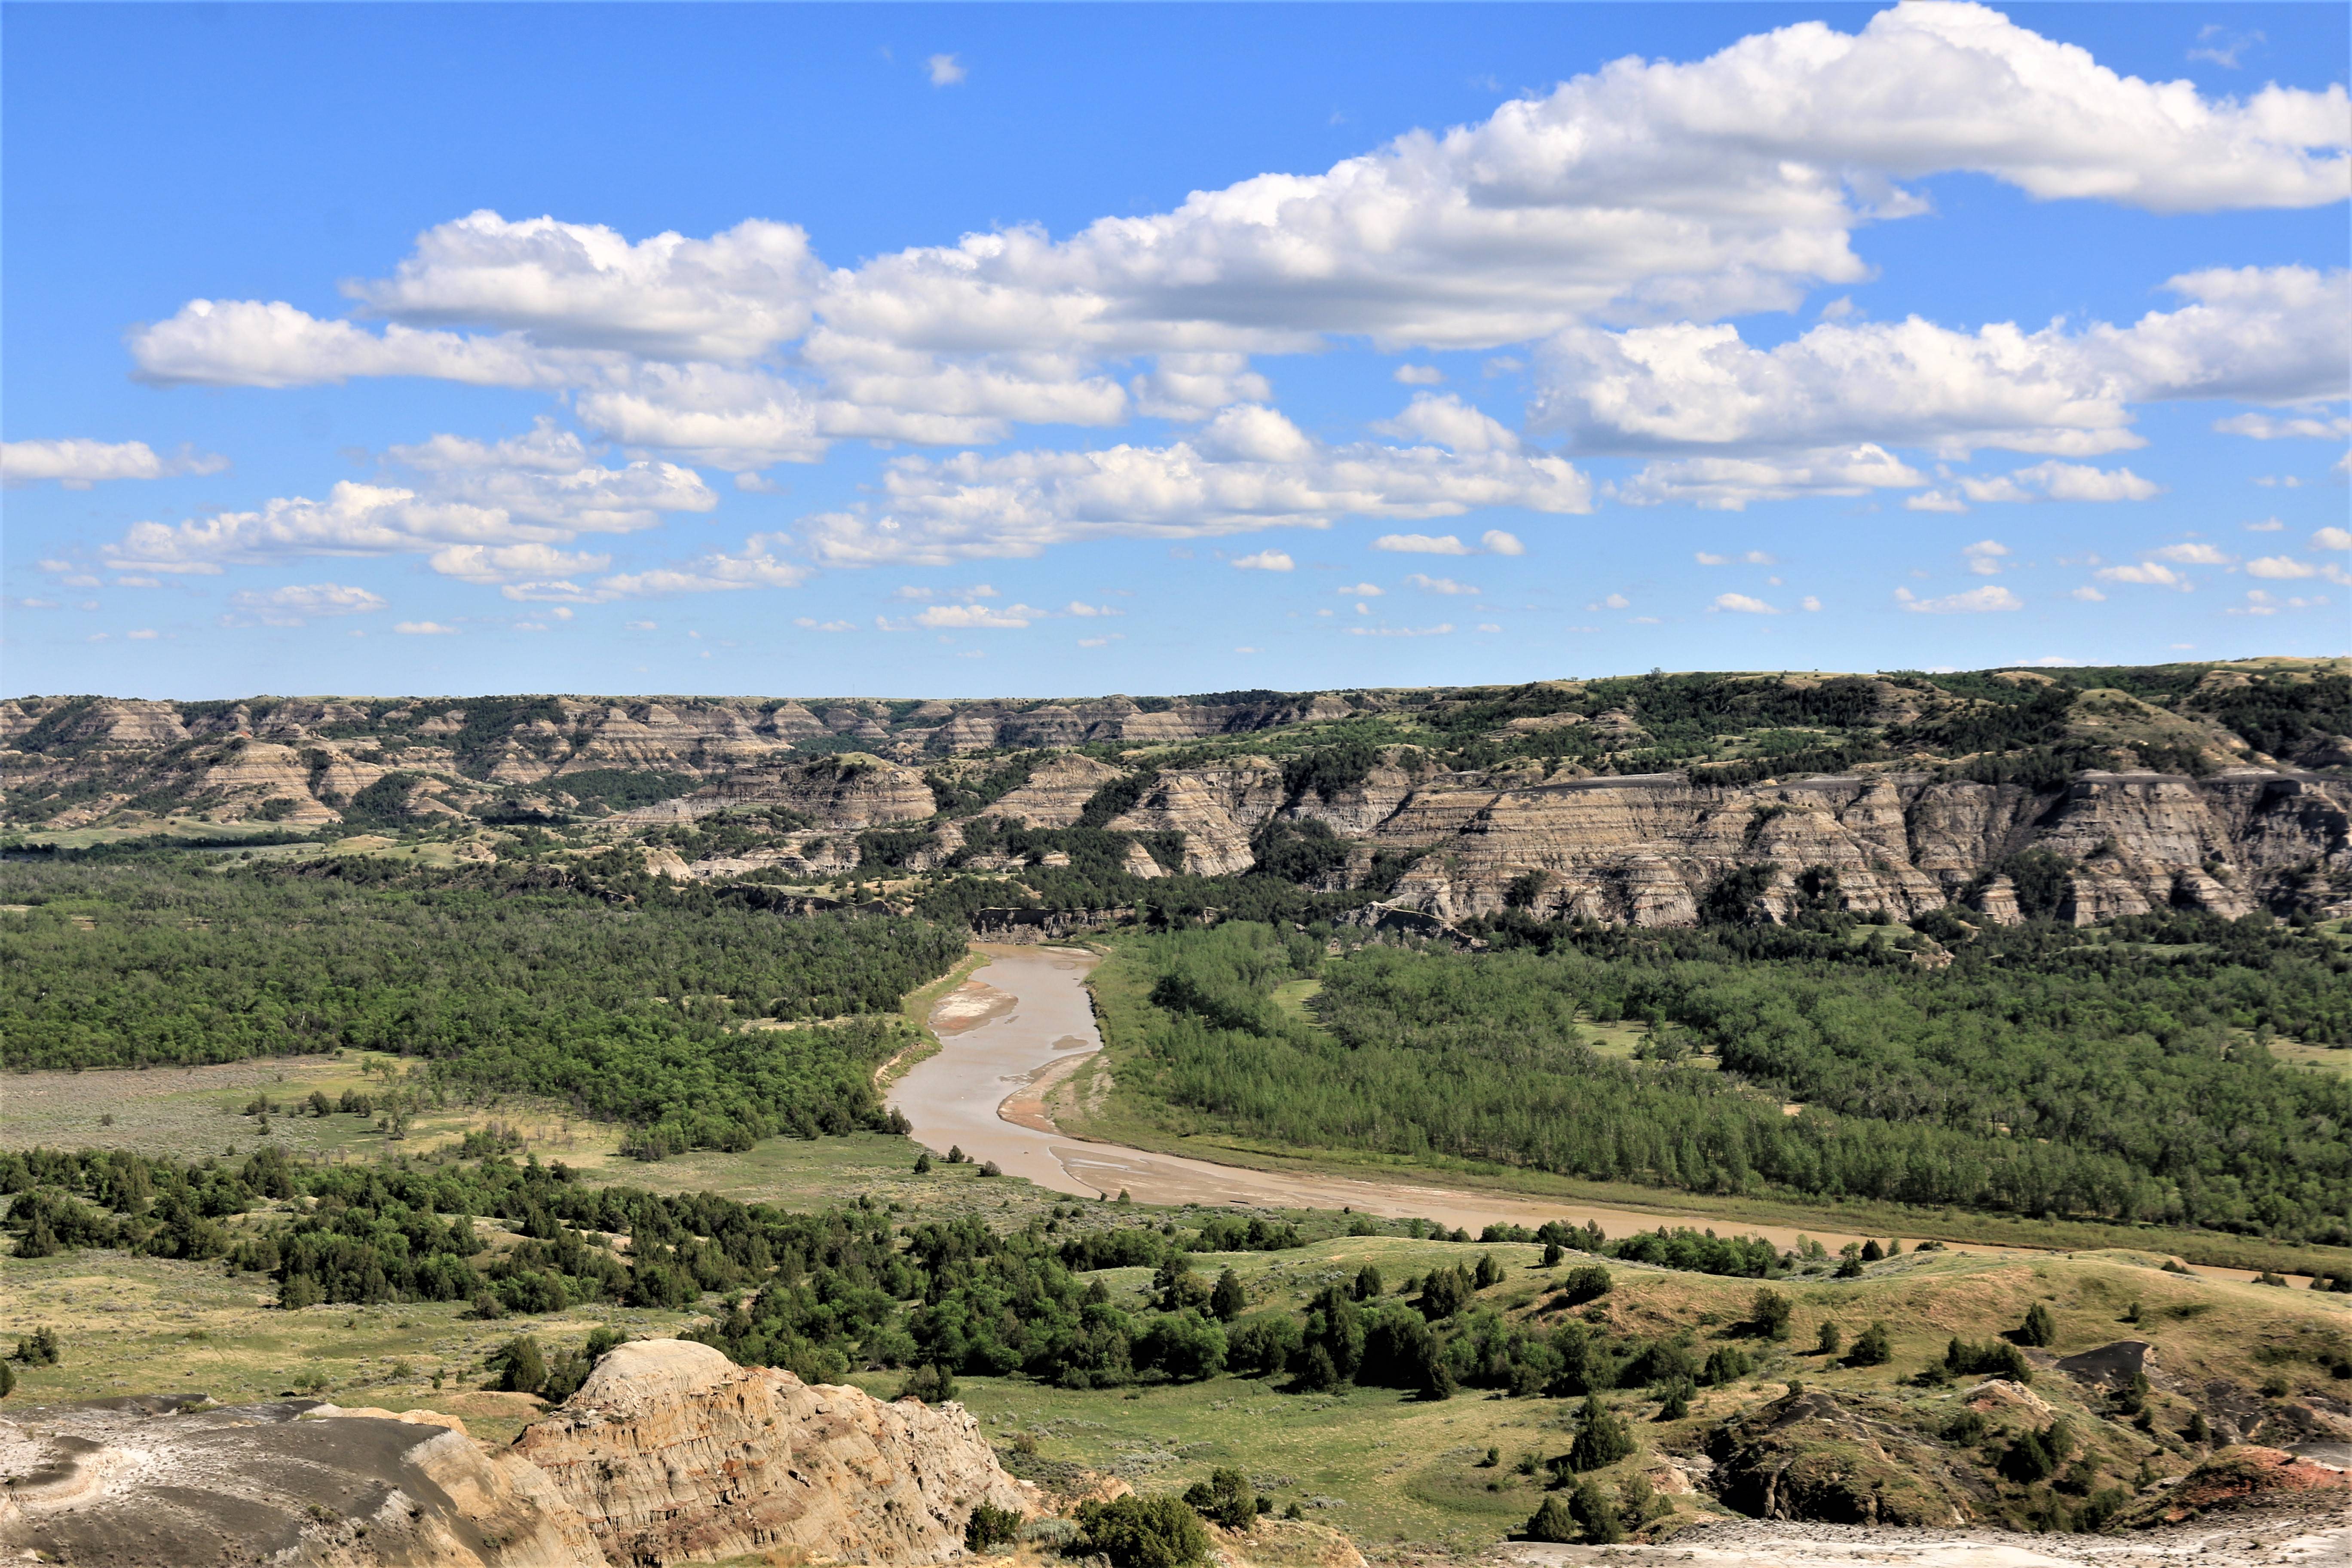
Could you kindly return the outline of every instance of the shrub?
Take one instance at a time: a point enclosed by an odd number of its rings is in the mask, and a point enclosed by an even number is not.
[[[1571,1306],[1595,1300],[1609,1293],[1612,1287],[1611,1273],[1604,1266],[1590,1265],[1572,1269],[1563,1281],[1561,1289],[1566,1304]]]
[[[1247,1305],[1246,1292],[1237,1274],[1230,1268],[1221,1273],[1211,1296],[1211,1310],[1220,1321],[1231,1322],[1239,1317]]]
[[[1696,1374],[1689,1352],[1681,1345],[1669,1341],[1655,1341],[1645,1345],[1620,1369],[1616,1383],[1620,1388],[1635,1388],[1692,1380]]]
[[[1579,1483],[1570,1497],[1570,1510],[1581,1530],[1583,1538],[1593,1544],[1612,1544],[1624,1539],[1619,1508],[1595,1483],[1586,1480]]]
[[[1816,1347],[1818,1353],[1827,1356],[1838,1355],[1843,1349],[1844,1342],[1842,1328],[1833,1321],[1826,1321],[1821,1325]]]
[[[1767,1287],[1757,1290],[1751,1300],[1748,1321],[1758,1333],[1771,1340],[1784,1340],[1788,1334],[1792,1305],[1789,1298]]]
[[[1236,1321],[1227,1334],[1226,1369],[1237,1376],[1269,1376],[1284,1372],[1303,1344],[1303,1330],[1287,1314],[1269,1312]]]
[[[1521,1531],[1524,1538],[1531,1542],[1556,1543],[1572,1543],[1581,1540],[1581,1530],[1566,1500],[1557,1496],[1546,1497]]]
[[[1009,1544],[1016,1539],[1023,1517],[1017,1510],[998,1508],[983,1500],[975,1506],[965,1528],[964,1535],[967,1550],[976,1553],[1000,1544]]]
[[[19,1337],[13,1358],[29,1366],[58,1364],[61,1357],[60,1341],[53,1329],[44,1325],[28,1335]]]
[[[899,1399],[913,1398],[927,1404],[943,1403],[955,1398],[956,1387],[951,1370],[944,1364],[933,1363],[916,1367],[909,1372],[896,1396]]]
[[[1206,1559],[1211,1548],[1211,1540],[1198,1515],[1179,1498],[1165,1495],[1155,1497],[1129,1496],[1108,1502],[1089,1501],[1081,1505],[1076,1515],[1084,1551],[1107,1557],[1113,1568],[1174,1568]]]
[[[2032,1347],[2046,1347],[2055,1342],[2056,1328],[2053,1317],[2044,1304],[2036,1301],[2029,1308],[2015,1336],[2017,1342]]]
[[[1214,1469],[1207,1481],[1195,1483],[1184,1492],[1183,1501],[1202,1517],[1229,1530],[1241,1531],[1250,1529],[1257,1513],[1268,1510],[1258,1506],[1260,1501],[1245,1477],[1234,1469],[1221,1468]]]
[[[2000,1462],[2001,1472],[2010,1479],[2026,1485],[2039,1483],[2058,1471],[2073,1448],[2073,1436],[2063,1419],[2042,1430],[2027,1430],[2015,1439]]]
[[[1328,1349],[1319,1342],[1309,1347],[1293,1385],[1295,1392],[1306,1393],[1327,1392],[1337,1388],[1341,1381],[1334,1360]]]
[[[1360,1268],[1352,1287],[1352,1294],[1355,1300],[1361,1301],[1376,1299],[1384,1293],[1384,1281],[1380,1270],[1373,1264],[1366,1263]]]
[[[1944,1362],[1946,1368],[1956,1375],[1991,1375],[2023,1384],[2032,1382],[2032,1369],[2014,1344],[2000,1340],[1972,1345],[1954,1338],[1948,1342]]]
[[[493,1355],[490,1366],[499,1373],[499,1387],[503,1391],[538,1394],[548,1380],[548,1368],[542,1352],[533,1337],[523,1335],[510,1340]]]
[[[1634,1453],[1636,1445],[1623,1420],[1601,1403],[1597,1395],[1588,1395],[1580,1414],[1580,1427],[1569,1453],[1569,1468],[1580,1473],[1602,1468]]]
[[[1891,1360],[1891,1346],[1884,1323],[1874,1321],[1858,1336],[1845,1359],[1847,1365],[1858,1367],[1880,1365]]]

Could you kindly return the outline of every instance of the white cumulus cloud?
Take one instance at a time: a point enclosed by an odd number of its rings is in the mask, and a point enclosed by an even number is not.
[[[152,572],[214,574],[226,563],[247,563],[303,556],[435,553],[436,569],[480,582],[520,571],[488,568],[500,554],[518,563],[529,554],[520,547],[565,544],[583,533],[629,533],[656,527],[666,513],[709,511],[718,500],[695,471],[665,462],[640,459],[618,469],[599,465],[578,437],[543,421],[530,434],[489,444],[446,435],[389,451],[387,467],[399,482],[338,481],[322,500],[299,496],[269,500],[258,510],[225,512],[173,525],[142,521],[100,552],[110,566]]]
[[[1235,558],[1231,563],[1236,569],[1286,573],[1294,570],[1295,563],[1290,555],[1281,551],[1266,550]]]
[[[1308,350],[1335,334],[1390,348],[1496,348],[1610,324],[1671,334],[1636,343],[1562,345],[1562,363],[1591,362],[1594,374],[1558,377],[1550,399],[1591,426],[1665,444],[1775,428],[1808,448],[1906,439],[1901,430],[2081,456],[2128,437],[2116,391],[2074,375],[2074,360],[2103,355],[2168,395],[2284,398],[2292,365],[2326,360],[2326,331],[2268,335],[2249,327],[2268,307],[2238,285],[2180,280],[2212,321],[2141,322],[2120,348],[2066,332],[2004,361],[2017,330],[1963,347],[1930,327],[1829,321],[1764,379],[1804,389],[1747,411],[1689,384],[1654,412],[1604,395],[1612,377],[1755,379],[1736,340],[1637,324],[1794,308],[1811,288],[1864,280],[1853,231],[1928,210],[1902,182],[1969,171],[2043,199],[2100,200],[2163,212],[2326,205],[2345,195],[2347,94],[2273,87],[2231,98],[2128,76],[1978,5],[1907,0],[1849,33],[1812,20],[1740,38],[1702,60],[1623,58],[1444,132],[1415,130],[1319,172],[1269,171],[1151,215],[1104,216],[1059,239],[1033,226],[993,229],[827,268],[793,222],[754,216],[709,236],[628,236],[593,222],[478,211],[428,227],[387,275],[343,284],[358,320],[322,320],[283,301],[198,299],[130,336],[140,374],[152,381],[270,386],[394,374],[566,392],[591,429],[715,466],[751,469],[851,437],[948,445],[998,439],[1008,422],[1114,422],[1138,405],[1196,412],[1265,395],[1244,367],[1176,363],[1175,358]],[[1950,360],[1940,395],[1902,384],[1928,353]],[[1162,361],[1132,392],[1108,375],[1111,364],[1157,354]],[[962,80],[962,62],[941,53],[923,64],[935,84]],[[1868,398],[1892,386],[1880,422],[1859,417]]]
[[[94,483],[118,479],[148,479],[184,475],[210,475],[228,468],[228,459],[184,446],[171,458],[159,457],[144,441],[109,443],[85,438],[0,442],[0,479],[10,486],[51,479],[68,489],[86,489]]]
[[[1582,449],[1640,452],[1730,447],[1779,449],[1853,443],[1924,447],[1955,458],[1984,447],[2081,458],[2141,446],[2129,405],[2153,399],[2226,398],[2278,403],[2344,396],[2352,346],[2352,288],[2345,272],[2290,267],[2186,273],[2166,286],[2190,301],[2174,311],[2151,311],[2126,328],[2096,323],[2078,332],[2058,322],[2033,332],[2002,322],[1964,332],[1914,317],[1899,322],[1822,323],[1769,351],[1747,345],[1736,327],[1687,321],[1613,332],[1585,326],[1560,332],[1547,344],[1534,424],[1566,431]]]

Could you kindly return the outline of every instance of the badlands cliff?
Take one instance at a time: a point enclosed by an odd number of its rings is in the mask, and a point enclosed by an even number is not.
[[[983,819],[1058,833],[1081,826],[1129,836],[1111,850],[1129,877],[1238,875],[1264,864],[1270,840],[1312,841],[1310,880],[1452,921],[1504,911],[1655,926],[1690,924],[1733,898],[1747,918],[1781,920],[1808,906],[1910,918],[1959,900],[1996,921],[2039,914],[2082,922],[2162,909],[2352,912],[2352,680],[2342,659],[2095,671],[2071,684],[2026,669],[1963,676],[1681,675],[1478,688],[1026,701],[587,698],[268,699],[200,704],[35,697],[0,703],[0,758],[9,821],[50,828],[183,821],[463,831],[515,820],[594,823],[604,836],[662,835],[713,816],[761,818],[764,841],[656,849],[656,869],[706,880],[828,879],[851,870],[1003,873],[1068,853],[1066,845],[1012,850]],[[2062,860],[2063,876],[2019,886],[2019,857]]]
[[[192,1563],[301,1563],[325,1568],[649,1568],[781,1548],[800,1560],[929,1564],[962,1554],[964,1524],[980,1502],[1034,1515],[1039,1494],[1006,1475],[962,1406],[881,1402],[855,1388],[805,1385],[787,1371],[739,1368],[712,1348],[685,1341],[633,1342],[607,1354],[575,1396],[501,1448],[473,1442],[453,1417],[339,1408],[310,1400],[214,1407],[194,1394],[20,1409],[0,1423],[0,1554],[44,1562],[165,1568]]]

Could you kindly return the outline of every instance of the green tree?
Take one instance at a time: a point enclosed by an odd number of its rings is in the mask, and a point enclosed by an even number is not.
[[[2054,1317],[2044,1303],[2035,1302],[2030,1306],[2016,1336],[2019,1342],[2031,1347],[2046,1347],[2055,1342],[2057,1331]]]
[[[538,1394],[548,1380],[549,1370],[541,1347],[533,1337],[522,1334],[510,1340],[491,1357],[491,1366],[499,1374],[499,1387],[504,1391]]]
[[[1571,1494],[1569,1506],[1587,1542],[1601,1545],[1612,1544],[1624,1540],[1619,1506],[1596,1483],[1585,1479],[1580,1481]]]
[[[1176,1496],[1130,1496],[1107,1502],[1091,1500],[1081,1505],[1076,1515],[1083,1549],[1107,1557],[1114,1568],[1178,1568],[1207,1558],[1212,1542],[1197,1513]]]
[[[1601,1403],[1597,1394],[1588,1394],[1580,1415],[1580,1428],[1570,1450],[1569,1460],[1571,1470],[1580,1473],[1600,1469],[1633,1454],[1637,1445],[1623,1420]]]
[[[1888,1336],[1883,1322],[1874,1321],[1856,1339],[1845,1359],[1847,1364],[1857,1367],[1881,1365],[1890,1360],[1892,1352]]]
[[[1546,1497],[1523,1527],[1521,1533],[1525,1539],[1533,1542],[1555,1543],[1574,1543],[1581,1539],[1582,1531],[1566,1500],[1556,1495]]]
[[[974,1553],[983,1552],[995,1546],[1009,1543],[1016,1539],[1023,1516],[1016,1510],[999,1508],[984,1500],[976,1504],[967,1522],[964,1534],[967,1550]]]
[[[1218,1467],[1205,1482],[1196,1482],[1184,1493],[1184,1501],[1204,1519],[1234,1531],[1251,1529],[1259,1511],[1256,1495],[1241,1471]]]
[[[1229,1268],[1222,1272],[1211,1295],[1211,1310],[1221,1321],[1232,1322],[1246,1310],[1247,1299],[1245,1289],[1236,1272]]]
[[[1793,1304],[1789,1298],[1766,1287],[1757,1290],[1751,1300],[1748,1321],[1761,1335],[1772,1340],[1786,1340]]]
[[[1817,1352],[1824,1356],[1833,1356],[1841,1353],[1844,1347],[1843,1330],[1833,1321],[1823,1322],[1820,1328],[1816,1348]]]

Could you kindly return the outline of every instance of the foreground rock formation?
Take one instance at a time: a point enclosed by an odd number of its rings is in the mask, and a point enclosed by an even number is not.
[[[608,1568],[708,1561],[779,1547],[800,1557],[884,1563],[930,1563],[962,1553],[964,1523],[981,1501],[1031,1515],[1042,1506],[1035,1489],[1008,1477],[962,1407],[881,1403],[856,1388],[806,1385],[788,1372],[738,1367],[708,1345],[656,1340],[613,1351],[572,1399],[500,1449],[472,1441],[451,1417],[339,1408],[306,1399],[210,1408],[199,1394],[22,1408],[0,1424],[0,1554],[50,1562],[163,1568],[190,1563],[303,1563],[327,1568]]]
[[[581,1568],[607,1562],[578,1515],[541,1470],[509,1451],[491,1451],[445,1426],[371,1415],[301,1418],[331,1407],[302,1400],[205,1409],[201,1395],[121,1399],[20,1410],[0,1428],[0,1552],[40,1561],[140,1568],[289,1562],[338,1568],[433,1564],[458,1568]]]
[[[737,1367],[717,1350],[692,1342],[630,1342],[607,1354],[572,1399],[518,1436],[513,1451],[548,1476],[615,1565],[706,1561],[781,1545],[814,1555],[891,1563],[939,1562],[961,1552],[964,1523],[980,1502],[1034,1515],[1042,1507],[1036,1491],[1004,1474],[972,1417],[957,1405],[931,1409],[910,1400],[887,1405],[854,1388],[806,1385],[787,1371]]]

